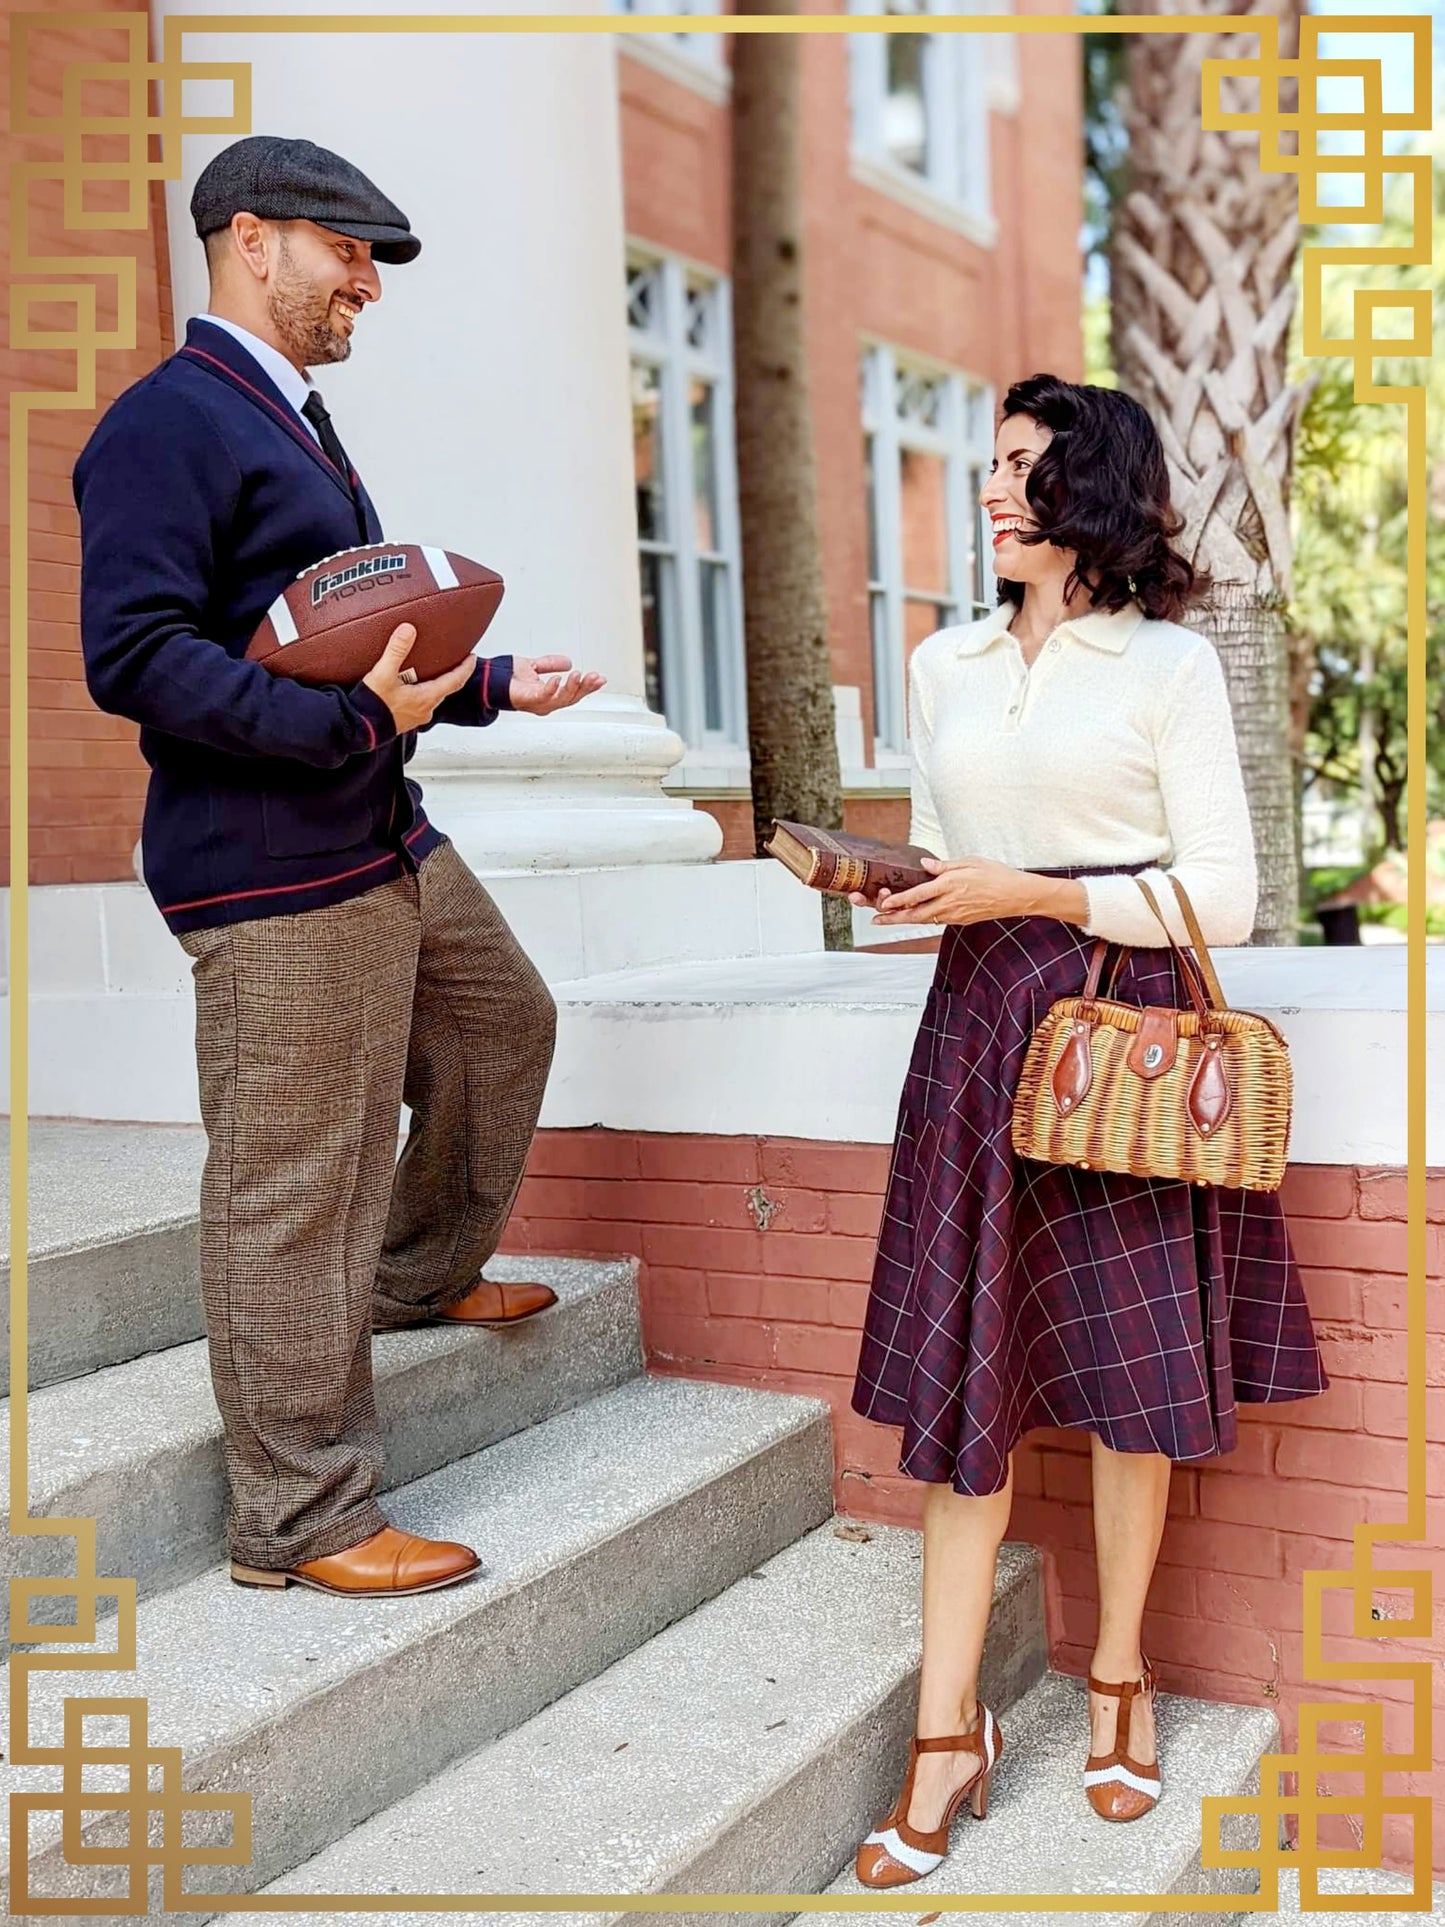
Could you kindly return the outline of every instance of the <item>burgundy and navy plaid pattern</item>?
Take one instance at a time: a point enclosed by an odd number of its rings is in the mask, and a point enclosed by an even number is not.
[[[1033,1427],[1086,1428],[1115,1450],[1157,1452],[1183,1462],[1230,1451],[1236,1442],[1235,1403],[1291,1400],[1319,1393],[1327,1384],[1278,1196],[1048,1165],[1016,1158],[1009,1138],[1012,1099],[1030,1036],[1054,999],[1081,992],[1094,939],[1055,918],[1015,918],[947,928],[906,1080],[854,1393],[853,1409],[876,1422],[903,1426],[901,1471],[978,1496],[1003,1487],[1011,1448]],[[1131,951],[1114,993],[1124,1002],[1182,1006],[1187,999],[1172,952]]]

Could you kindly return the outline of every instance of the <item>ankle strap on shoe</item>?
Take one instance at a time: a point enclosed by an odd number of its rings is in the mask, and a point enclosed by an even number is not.
[[[911,1744],[917,1754],[958,1751],[968,1751],[987,1754],[987,1736],[992,1717],[987,1708],[979,1701],[976,1727],[971,1732],[922,1738],[914,1737]]]
[[[969,1733],[914,1739],[913,1746],[919,1754],[952,1751],[979,1751],[981,1743],[980,1729]]]
[[[1120,1718],[1127,1712],[1136,1693],[1148,1696],[1154,1691],[1155,1681],[1152,1667],[1146,1657],[1143,1662],[1143,1671],[1137,1679],[1124,1682],[1113,1683],[1102,1681],[1090,1674],[1087,1682],[1089,1690],[1102,1696],[1120,1699]]]

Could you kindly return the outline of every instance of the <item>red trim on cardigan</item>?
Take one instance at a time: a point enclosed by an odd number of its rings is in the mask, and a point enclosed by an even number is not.
[[[206,898],[160,906],[162,915],[170,915],[223,903],[323,888],[396,861],[394,856],[388,855],[339,873],[283,886],[274,886],[222,894]],[[424,819],[401,840],[408,846],[432,826]]]
[[[257,399],[314,458],[318,460],[327,472],[344,485],[346,479],[294,413],[280,408],[262,391],[222,360],[197,347],[186,345],[177,354],[209,363]]]

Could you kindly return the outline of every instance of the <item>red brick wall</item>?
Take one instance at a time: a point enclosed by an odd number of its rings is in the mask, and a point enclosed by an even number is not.
[[[625,56],[617,62],[623,160],[624,218],[628,234],[724,274],[729,272],[731,212],[729,161],[731,110]]]
[[[146,779],[132,724],[96,712],[84,688],[78,634],[79,533],[70,491],[70,471],[96,417],[78,412],[40,412],[31,416],[29,464],[30,878],[39,884],[129,877]],[[74,259],[82,276],[87,258],[127,253],[137,260],[136,348],[130,353],[105,350],[98,356],[97,413],[171,350],[173,337],[162,187],[152,183],[150,232],[68,231],[63,225],[62,184],[45,180],[29,187],[32,253]],[[41,33],[32,32],[30,111],[43,116],[59,112],[62,69],[70,61],[124,60],[128,41],[119,31],[67,30],[59,8]],[[0,364],[6,388],[70,392],[76,383],[76,353],[21,351],[0,345]],[[87,115],[126,114],[129,102],[120,82],[88,81],[84,92]],[[11,136],[11,155],[17,162],[58,160],[59,138]],[[124,206],[125,183],[88,183],[84,205],[92,210]],[[93,161],[125,160],[124,142],[87,135],[86,158]],[[115,280],[96,278],[99,326],[115,325]],[[66,330],[74,324],[69,303],[33,309],[36,324]],[[100,0],[94,12],[132,12],[134,0]],[[15,14],[36,9],[4,0],[6,33]],[[8,771],[0,792],[8,811]],[[13,238],[6,222],[7,267]],[[48,271],[29,279],[55,280]]]
[[[1046,362],[1065,377],[1082,377],[1081,264],[1077,243],[1081,214],[1078,42],[1074,36],[1045,36],[1029,45],[1020,115],[990,117],[991,193],[999,231],[997,245],[989,250],[851,178],[848,43],[832,36],[809,38],[804,49],[804,100],[807,308],[825,578],[835,679],[862,691],[865,744],[873,743],[872,673],[868,610],[865,470],[859,399],[859,356],[865,338],[877,338],[979,377],[998,391]],[[1052,171],[1032,189],[1023,179],[1041,166]],[[1072,158],[1061,152],[1073,133]]]
[[[1292,1746],[1299,1700],[1384,1700],[1387,1750],[1410,1744],[1411,1712],[1402,1682],[1310,1684],[1303,1679],[1301,1574],[1310,1567],[1348,1568],[1357,1520],[1394,1521],[1402,1515],[1405,1468],[1405,1194],[1400,1172],[1297,1166],[1288,1175],[1284,1199],[1332,1384],[1325,1396],[1288,1405],[1242,1408],[1239,1449],[1214,1464],[1177,1468],[1145,1639],[1167,1687],[1231,1701],[1274,1704]],[[897,1434],[854,1416],[848,1403],[889,1156],[888,1148],[749,1138],[668,1136],[594,1131],[541,1133],[508,1235],[508,1249],[639,1256],[645,1339],[651,1369],[826,1397],[834,1411],[838,1505],[855,1516],[913,1524],[919,1516],[920,1486],[897,1475]],[[1095,1605],[1086,1438],[1075,1433],[1036,1433],[1018,1453],[1012,1535],[1044,1547],[1053,1663],[1079,1673],[1091,1650]],[[1437,1399],[1427,1448],[1432,1555],[1413,1545],[1381,1548],[1380,1567],[1442,1569],[1445,1428]],[[1329,1594],[1330,1658],[1429,1658],[1425,1643],[1401,1641],[1365,1650],[1345,1634],[1348,1593]],[[1431,1180],[1430,1277],[1445,1275],[1445,1173]],[[1427,1344],[1431,1384],[1445,1383],[1445,1327],[1437,1295]],[[1407,1823],[1386,1819],[1392,1862],[1409,1858]],[[1425,1792],[1425,1776],[1398,1775],[1389,1790]],[[1379,1595],[1381,1616],[1404,1616],[1410,1602]],[[1325,1746],[1359,1744],[1327,1733]]]
[[[999,228],[998,245],[989,250],[851,178],[848,46],[843,36],[809,36],[803,47],[803,122],[807,317],[824,569],[835,680],[862,690],[866,743],[873,741],[871,647],[868,622],[865,475],[859,394],[859,359],[864,338],[871,335],[983,378],[1001,394],[1010,381],[1044,366],[1073,379],[1082,376],[1080,223],[1082,210],[1079,45],[1075,35],[1032,37],[1021,60],[1020,113],[990,116],[992,195]],[[731,111],[626,58],[620,62],[626,220],[629,234],[726,272],[730,258],[728,157]],[[841,5],[819,0],[809,11],[842,11]]]

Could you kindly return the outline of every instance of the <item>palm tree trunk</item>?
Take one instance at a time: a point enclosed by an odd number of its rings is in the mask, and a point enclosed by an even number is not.
[[[786,33],[734,37],[732,150],[735,400],[753,816],[758,848],[776,817],[841,829],[842,803],[818,518],[817,486],[804,319],[800,36]],[[851,912],[845,900],[823,898],[825,942],[829,948],[851,948]],[[760,0],[754,11],[788,15],[797,9],[786,0]]]
[[[1229,691],[1259,861],[1259,896],[1254,937],[1255,942],[1284,944],[1298,942],[1299,884],[1295,764],[1289,749],[1288,637],[1279,598],[1260,597],[1248,583],[1224,580],[1217,584],[1208,616],[1196,625],[1210,636],[1219,652]]]
[[[1186,520],[1179,546],[1217,580],[1214,605],[1197,620],[1221,653],[1236,723],[1261,872],[1256,942],[1296,942],[1299,890],[1285,604],[1289,596],[1292,547],[1288,508],[1295,429],[1311,384],[1289,384],[1286,360],[1298,231],[1295,178],[1260,171],[1258,137],[1251,132],[1204,133],[1200,121],[1200,75],[1205,58],[1242,58],[1257,52],[1258,35],[1226,25],[1249,13],[1278,17],[1282,58],[1297,55],[1301,0],[1190,0],[1189,13],[1220,15],[1218,35],[1138,35],[1131,38],[1125,117],[1130,140],[1126,176],[1111,243],[1111,332],[1119,382],[1151,411],[1163,439],[1176,506]],[[1225,80],[1225,107],[1248,108],[1247,81]],[[1172,0],[1142,0],[1139,11],[1177,12]]]

